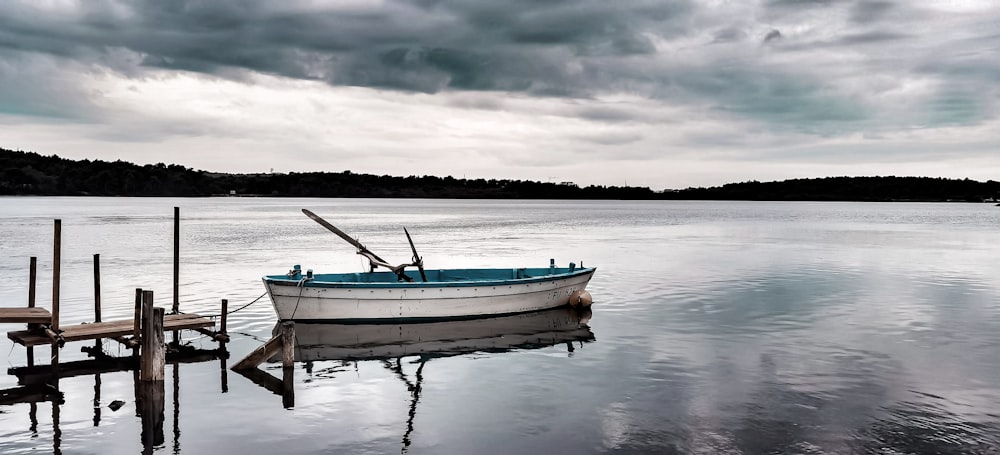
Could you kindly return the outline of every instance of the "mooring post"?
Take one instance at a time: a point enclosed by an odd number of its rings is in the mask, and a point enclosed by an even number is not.
[[[174,207],[174,228],[173,232],[174,236],[173,255],[173,300],[171,310],[171,314],[175,314],[179,313],[179,256],[180,234],[180,207]],[[179,331],[172,331],[172,341],[176,346],[179,342]]]
[[[100,266],[100,254],[94,254],[94,288],[95,322],[101,322],[102,318],[101,309],[101,289]],[[97,338],[95,341],[95,348],[101,348],[101,339]]]
[[[60,281],[61,247],[61,220],[57,218],[54,222],[54,239],[53,262],[52,302],[52,318],[51,327],[54,332],[58,333],[59,329],[59,303]]]
[[[28,301],[28,307],[31,308],[35,307],[36,295],[37,267],[37,257],[30,257],[29,270],[29,278]]]
[[[140,288],[136,288],[135,293],[134,320],[133,318],[133,335],[132,342],[138,342],[141,336],[140,327],[142,311],[142,306],[143,290]],[[138,354],[137,346],[133,345],[132,347],[134,356]]]
[[[222,299],[222,307],[220,317],[220,326],[219,333],[224,334],[222,335],[227,335],[227,323],[228,303],[228,299]]]
[[[101,314],[101,287],[100,264],[100,254],[94,254],[94,281],[95,315],[95,322],[101,322],[102,315]]]
[[[282,389],[283,407],[289,409],[294,407],[294,357],[295,337],[294,322],[290,321],[283,321],[281,325],[282,351],[282,364],[283,368],[282,375]]]
[[[140,375],[140,381],[164,381],[165,351],[163,324],[164,309],[153,307],[153,291],[143,291],[143,319],[141,340]]]
[[[29,263],[29,279],[28,302],[28,308],[35,308],[37,271],[37,257],[31,256]],[[27,358],[28,366],[34,366],[34,352],[33,347],[27,347]],[[30,329],[36,326],[35,324],[28,324],[28,328]]]
[[[176,315],[179,311],[179,259],[180,237],[180,207],[174,207],[174,226],[173,265],[173,300],[171,313]]]
[[[294,368],[294,358],[295,336],[294,322],[290,321],[283,321],[281,324],[282,358],[282,364],[283,368]]]

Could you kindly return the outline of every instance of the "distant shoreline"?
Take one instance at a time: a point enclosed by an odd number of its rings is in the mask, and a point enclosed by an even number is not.
[[[532,200],[671,200],[768,201],[915,202],[1000,202],[1000,182],[926,177],[833,177],[765,182],[752,181],[728,184],[717,187],[654,191],[647,187],[591,186],[581,187],[572,182],[556,183],[501,179],[457,179],[452,177],[422,176],[399,177],[384,175],[357,174],[350,171],[259,174],[225,174],[195,170],[174,164],[138,165],[122,161],[74,160],[0,148],[0,195],[49,196],[154,197],[275,197]]]

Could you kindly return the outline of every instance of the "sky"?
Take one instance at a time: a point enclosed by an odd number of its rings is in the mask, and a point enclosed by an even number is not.
[[[234,1],[0,0],[0,147],[68,158],[174,164],[216,172],[352,172],[402,176],[421,175],[573,182],[582,185],[631,185],[662,189],[829,176],[897,175],[1000,180],[1000,0],[661,0],[657,1],[601,0],[340,0]]]

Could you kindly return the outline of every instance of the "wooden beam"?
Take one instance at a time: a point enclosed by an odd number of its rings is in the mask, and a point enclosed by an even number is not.
[[[97,338],[112,338],[133,335],[133,320],[117,320],[98,323],[88,323],[63,327],[61,337],[66,342],[89,340]],[[216,323],[208,318],[195,314],[164,315],[164,330],[168,331],[177,330],[189,330],[201,327],[213,327]],[[17,343],[26,346],[32,346],[51,343],[53,341],[43,333],[36,330],[8,331],[8,338]],[[140,335],[137,339],[141,339]]]
[[[52,315],[47,309],[36,307],[18,307],[16,308],[0,308],[0,323],[30,323],[49,324],[52,319]]]
[[[267,342],[256,349],[231,368],[235,371],[253,369],[275,354],[282,350],[282,338],[280,334],[272,338]]]

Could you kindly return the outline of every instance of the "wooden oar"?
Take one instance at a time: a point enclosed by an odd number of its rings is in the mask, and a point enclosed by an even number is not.
[[[418,267],[422,281],[427,283],[427,279],[424,270],[422,259],[418,254],[415,248],[414,244],[410,235],[404,226],[404,232],[407,238],[413,254],[413,261]]]
[[[379,262],[385,263],[387,262],[369,250],[362,244],[325,220],[307,209],[301,209],[304,214],[357,248],[359,252],[366,253]]]

